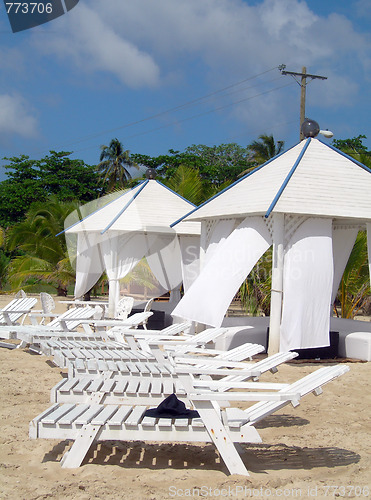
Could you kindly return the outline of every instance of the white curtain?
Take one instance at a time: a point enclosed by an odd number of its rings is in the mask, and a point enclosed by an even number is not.
[[[225,241],[218,246],[210,260],[206,263],[199,276],[194,282],[173,311],[172,315],[212,326],[219,327],[230,304],[241,284],[250,272],[255,264],[272,243],[268,229],[262,217],[247,217],[230,235]]]
[[[119,280],[126,276],[144,256],[146,247],[144,234],[136,233],[132,233],[120,234],[112,230],[102,242],[101,246],[104,263],[109,282],[109,304],[108,313],[109,317],[115,317],[116,313],[116,306],[120,298],[120,285]]]
[[[342,228],[340,229],[334,229],[332,237],[333,247],[334,273],[333,285],[331,301],[332,305],[334,303],[345,268],[349,259],[350,254],[353,248],[358,232],[358,228]]]
[[[280,350],[285,351],[294,349],[316,347],[329,345],[329,325],[333,279],[332,230],[332,219],[309,218],[302,224],[294,234],[288,244],[284,259],[283,294],[283,304],[280,337]]]
[[[209,240],[207,246],[205,258],[205,263],[211,258],[219,244],[223,243],[233,230],[235,223],[235,219],[230,219],[226,220],[218,220],[213,229]]]
[[[181,253],[177,237],[175,235],[147,235],[146,238],[147,245],[146,254],[146,258],[152,272],[162,287],[166,290],[170,291],[179,287],[182,281],[181,262]]]
[[[76,269],[76,279],[74,295],[76,299],[81,297],[92,288],[99,279],[104,270],[104,264],[99,245],[102,238],[99,233],[89,233],[83,232],[77,235]]]
[[[183,286],[185,293],[198,276],[200,272],[200,236],[179,235],[178,238],[181,254],[181,265],[183,282]]]

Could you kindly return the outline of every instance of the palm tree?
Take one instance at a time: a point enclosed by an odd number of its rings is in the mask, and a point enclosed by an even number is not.
[[[197,205],[203,202],[215,193],[212,187],[208,182],[202,179],[198,169],[183,165],[180,165],[169,179],[163,181],[168,187],[192,203]]]
[[[68,286],[75,282],[75,274],[69,260],[64,235],[55,236],[64,229],[64,221],[67,215],[77,208],[77,202],[61,202],[52,196],[46,203],[34,204],[28,212],[25,220],[13,226],[8,235],[8,249],[19,252],[17,256],[11,260],[9,268],[9,278],[13,289],[21,288],[39,291],[51,285],[56,288],[58,295],[66,295]]]
[[[127,167],[134,167],[138,169],[140,168],[135,162],[131,160],[129,150],[125,150],[123,144],[116,138],[111,140],[109,146],[103,145],[101,147],[100,163],[97,165],[97,169],[104,183],[107,183],[107,191],[110,191],[114,188],[123,188],[131,178],[131,175]]]
[[[253,142],[248,146],[252,152],[254,156],[254,160],[259,164],[265,163],[267,161],[282,152],[284,145],[284,141],[279,141],[275,142],[273,135],[263,135],[265,134],[259,136],[259,140]]]
[[[366,307],[370,294],[370,285],[367,250],[367,236],[366,231],[360,231],[358,235],[343,275],[338,292],[337,297],[340,303],[340,307],[341,317],[346,318],[352,318]]]

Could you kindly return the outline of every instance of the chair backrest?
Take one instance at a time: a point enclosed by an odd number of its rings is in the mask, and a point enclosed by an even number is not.
[[[46,314],[51,313],[55,308],[55,302],[52,296],[49,294],[45,292],[41,292],[40,295],[40,299],[42,310],[43,313]]]
[[[126,319],[130,313],[133,307],[134,303],[134,298],[132,297],[124,297],[122,298],[121,298],[117,305],[116,312],[116,316],[114,316],[118,319]]]
[[[81,320],[93,318],[93,317],[96,312],[95,308],[88,307],[82,307],[72,308],[68,310],[64,313],[60,315],[52,321],[45,326],[48,328],[58,330],[65,330],[65,326],[68,330],[72,330],[76,328],[81,325]],[[63,325],[61,322],[62,319]]]
[[[150,311],[152,307],[154,300],[154,298],[150,298],[152,299],[149,299],[144,308],[144,312]]]
[[[36,305],[37,299],[33,297],[27,297],[23,298],[16,298],[11,301],[0,311],[0,324],[6,325],[10,323],[15,324],[18,319],[19,319],[28,312]],[[6,319],[1,311],[5,311],[10,312]]]
[[[25,298],[27,297],[26,293],[22,289],[18,291],[15,296],[16,299]]]

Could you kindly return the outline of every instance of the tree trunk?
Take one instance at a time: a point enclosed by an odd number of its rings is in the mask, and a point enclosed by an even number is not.
[[[58,285],[57,288],[57,296],[64,297],[68,296],[67,295],[67,288],[63,287],[62,285]]]

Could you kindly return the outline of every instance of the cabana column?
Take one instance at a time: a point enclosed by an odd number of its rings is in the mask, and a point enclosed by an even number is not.
[[[284,240],[284,214],[277,213],[273,215],[273,251],[272,274],[271,297],[270,319],[268,349],[268,354],[271,355],[279,352],[280,344],[280,330],[282,307],[283,283]]]

